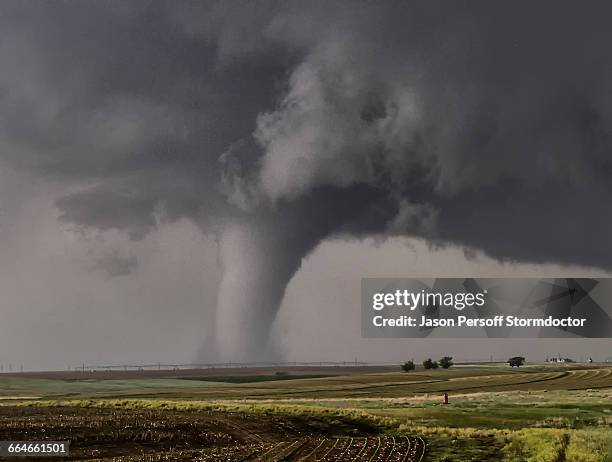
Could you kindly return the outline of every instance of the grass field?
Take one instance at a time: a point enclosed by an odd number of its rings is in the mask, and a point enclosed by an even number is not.
[[[612,461],[612,367],[584,367],[558,368],[535,366],[514,370],[501,366],[478,367],[474,366],[432,371],[358,373],[338,375],[315,369],[295,375],[251,374],[251,379],[237,373],[201,377],[179,372],[172,376],[120,379],[85,372],[79,380],[42,377],[0,376],[1,440],[16,439],[18,433],[33,436],[61,436],[72,441],[76,460],[96,457],[123,460],[315,460],[390,460],[472,461],[493,460],[520,461]],[[442,404],[442,393],[449,392],[450,404]]]

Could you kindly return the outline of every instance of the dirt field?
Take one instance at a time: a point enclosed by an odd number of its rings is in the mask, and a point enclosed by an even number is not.
[[[167,460],[242,461],[251,460],[274,461],[345,461],[350,460],[383,461],[421,461],[425,453],[425,441],[419,437],[378,435],[374,427],[349,421],[338,420],[331,425],[322,419],[210,411],[193,412],[165,410],[56,407],[57,408],[0,407],[0,440],[71,440],[71,458],[62,460],[86,460],[90,459],[117,460]]]

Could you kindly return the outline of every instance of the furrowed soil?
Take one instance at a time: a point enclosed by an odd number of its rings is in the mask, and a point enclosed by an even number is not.
[[[209,410],[179,411],[168,409],[136,409],[71,407],[8,407],[0,407],[0,440],[42,441],[40,440],[70,440],[70,457],[61,460],[113,460],[118,461],[151,460],[243,461],[250,460],[273,461],[344,461],[348,460],[383,461],[422,461],[427,447],[423,438],[408,436],[382,436],[373,425],[338,417],[331,422],[313,417],[285,416]]]

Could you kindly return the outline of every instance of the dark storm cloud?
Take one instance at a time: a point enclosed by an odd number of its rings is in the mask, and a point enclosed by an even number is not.
[[[499,259],[559,262],[612,268],[612,223],[608,212],[611,196],[612,58],[607,49],[612,37],[609,4],[592,2],[582,6],[569,2],[507,3],[482,1],[459,4],[444,2],[304,2],[211,3],[5,2],[0,8],[0,153],[1,159],[28,170],[74,180],[82,188],[57,202],[63,221],[104,230],[121,229],[137,240],[155,227],[158,219],[190,218],[205,230],[219,233],[243,252],[220,251],[229,280],[245,255],[272,280],[253,280],[250,294],[240,301],[231,298],[237,287],[222,283],[220,309],[237,317],[246,310],[261,313],[268,324],[302,258],[329,235],[405,234],[422,236],[439,244],[451,242],[478,248]],[[267,252],[248,255],[248,249],[261,246]],[[262,326],[256,344],[268,334]]]
[[[200,207],[210,209],[217,199],[218,157],[230,144],[252,132],[256,115],[274,104],[274,88],[282,74],[282,56],[245,56],[238,62],[223,63],[218,56],[216,36],[191,32],[183,22],[185,4],[175,7],[172,3],[154,5],[87,3],[8,2],[2,5],[0,58],[3,70],[0,79],[0,91],[2,159],[22,168],[53,176],[91,181],[95,188],[86,187],[83,194],[76,193],[58,203],[65,216],[85,225],[111,227],[113,220],[120,229],[125,221],[121,210],[134,207],[135,198],[128,197],[126,206],[118,205],[116,189],[131,191],[138,197],[138,216],[153,213],[154,206],[161,201],[176,208],[168,212],[194,217],[195,210],[182,204],[197,195]],[[205,5],[198,12],[204,17],[217,8]],[[93,198],[92,210],[82,214],[83,203]]]
[[[579,9],[569,4],[540,4],[528,9],[479,1],[458,7],[434,3],[372,5],[350,8],[345,4],[302,4],[175,3],[139,4],[10,2],[3,4],[1,60],[2,156],[14,164],[44,173],[91,180],[95,185],[58,202],[64,219],[104,229],[115,227],[140,235],[152,227],[154,210],[162,201],[176,208],[176,215],[201,218],[221,211],[219,188],[246,207],[244,200],[293,200],[324,187],[341,189],[359,184],[387,189],[396,204],[409,203],[439,211],[440,239],[477,241],[461,234],[461,207],[481,211],[480,228],[487,228],[494,215],[512,215],[532,223],[534,203],[549,207],[557,194],[565,205],[552,213],[564,216],[568,208],[607,230],[595,198],[609,192],[610,59],[605,51],[609,36],[602,4]],[[238,161],[242,171],[221,188],[220,156],[231,159],[240,144],[248,146]],[[587,260],[575,242],[540,257]],[[510,248],[497,252],[493,243],[485,244],[493,254],[513,256]],[[515,206],[507,208],[510,194]]]

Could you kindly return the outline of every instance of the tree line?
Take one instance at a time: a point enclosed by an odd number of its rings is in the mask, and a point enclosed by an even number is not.
[[[422,362],[423,368],[426,370],[437,369],[439,368],[448,369],[454,365],[453,361],[453,357],[445,356],[437,361],[435,361],[430,358],[427,359]],[[517,356],[510,358],[507,362],[512,368],[517,367],[524,365],[525,359],[524,357]],[[401,365],[401,369],[405,372],[409,372],[416,369],[416,366],[413,360],[410,360]]]
[[[445,356],[437,361],[435,361],[430,358],[423,361],[423,367],[427,370],[432,369],[436,369],[440,367],[446,369],[450,368],[454,364],[452,360],[454,358],[447,356]],[[416,368],[414,361],[410,360],[404,363],[400,368],[405,372],[410,372]]]

